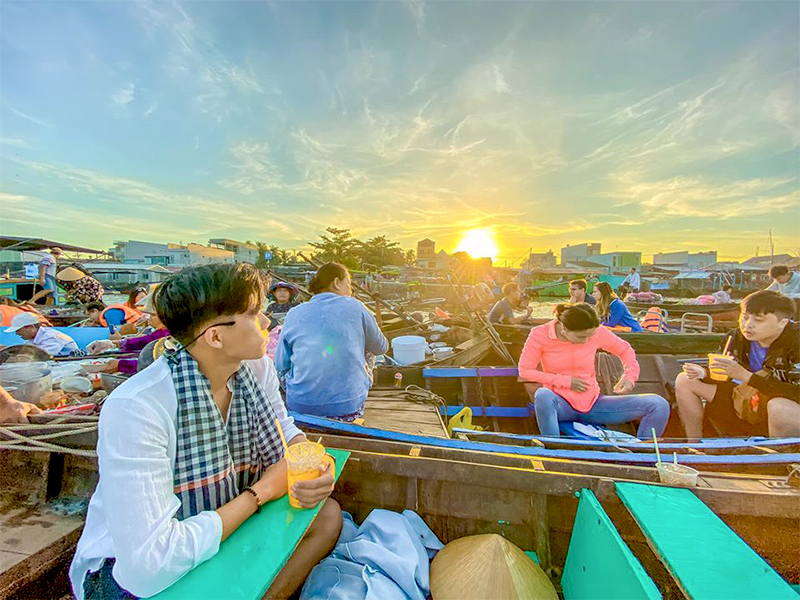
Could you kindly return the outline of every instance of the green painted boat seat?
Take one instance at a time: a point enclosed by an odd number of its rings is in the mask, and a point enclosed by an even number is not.
[[[616,484],[617,494],[640,527],[654,552],[671,574],[688,599],[699,600],[745,598],[797,600],[797,596],[788,583],[718,517],[690,489],[620,482]]]
[[[252,516],[222,543],[216,555],[187,574],[167,589],[153,597],[159,600],[260,600],[278,573],[287,562],[320,509],[297,509],[289,506],[287,495],[262,507],[261,511]],[[345,451],[329,449],[336,462],[336,478],[338,478],[350,453]]]
[[[658,600],[663,598],[656,585],[622,539],[616,528],[591,490],[583,489],[580,493],[580,500],[561,581],[562,588],[565,600]]]

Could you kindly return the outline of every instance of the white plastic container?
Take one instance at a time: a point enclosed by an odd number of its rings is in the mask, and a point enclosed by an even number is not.
[[[454,352],[452,347],[444,346],[440,347],[433,348],[433,355],[436,360],[444,358],[451,356]]]
[[[696,486],[699,473],[696,469],[689,467],[685,465],[668,463],[657,463],[656,466],[661,482],[665,484],[677,486],[692,487]]]
[[[392,340],[393,358],[401,365],[409,365],[424,361],[427,344],[425,338],[418,336],[400,336]]]

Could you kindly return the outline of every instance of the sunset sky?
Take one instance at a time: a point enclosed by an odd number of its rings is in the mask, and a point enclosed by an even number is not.
[[[44,237],[104,249],[117,239],[206,242],[210,237],[259,240],[289,248],[302,248],[327,226],[348,227],[361,238],[384,234],[410,248],[424,236],[453,251],[466,230],[482,229],[494,234],[500,260],[520,261],[528,251],[558,250],[567,243],[602,242],[605,250],[671,251],[718,250],[722,259],[742,259],[767,250],[768,232],[771,227],[777,252],[800,253],[800,5],[796,2],[411,2],[1,2],[0,7],[0,234]]]

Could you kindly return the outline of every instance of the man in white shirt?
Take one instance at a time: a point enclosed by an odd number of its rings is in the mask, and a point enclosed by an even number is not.
[[[277,373],[271,360],[265,356],[267,319],[260,312],[267,284],[252,264],[207,264],[184,270],[161,284],[154,299],[157,315],[182,346],[176,351],[170,351],[113,391],[104,404],[99,423],[98,455],[100,480],[88,508],[86,524],[69,572],[77,599],[148,597],[163,591],[188,572],[215,555],[225,539],[263,504],[287,494],[287,468],[274,420],[278,420],[290,445],[306,440],[287,413],[279,392]],[[316,479],[295,483],[291,492],[306,509],[324,503],[317,517],[266,594],[270,598],[288,598],[303,582],[312,568],[335,546],[343,521],[338,504],[330,498],[334,478],[326,466]]]
[[[621,285],[627,285],[631,292],[636,292],[640,291],[641,285],[641,279],[636,269],[632,267],[629,274],[622,283]]]
[[[57,260],[62,255],[62,249],[55,247],[51,249],[50,254],[45,255],[39,262],[39,284],[42,286],[45,297],[45,304],[49,305],[58,304],[58,291],[56,278]]]
[[[732,298],[730,294],[732,287],[730,284],[725,284],[720,291],[715,292],[710,295],[715,298],[715,302],[718,304],[727,304],[733,302]]]
[[[10,326],[5,329],[5,333],[16,333],[29,343],[40,348],[53,356],[68,356],[78,352],[79,348],[74,340],[67,335],[51,327],[43,326],[38,317],[31,313],[26,312],[16,315],[13,319]]]
[[[784,265],[774,265],[769,269],[769,274],[773,281],[766,289],[770,291],[776,291],[792,298],[800,298],[800,273],[791,271]]]

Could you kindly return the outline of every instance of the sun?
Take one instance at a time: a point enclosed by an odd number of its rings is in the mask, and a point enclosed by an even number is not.
[[[472,258],[484,258],[488,257],[495,258],[499,252],[497,245],[490,230],[482,229],[475,229],[464,233],[456,251],[462,251],[467,252]]]

